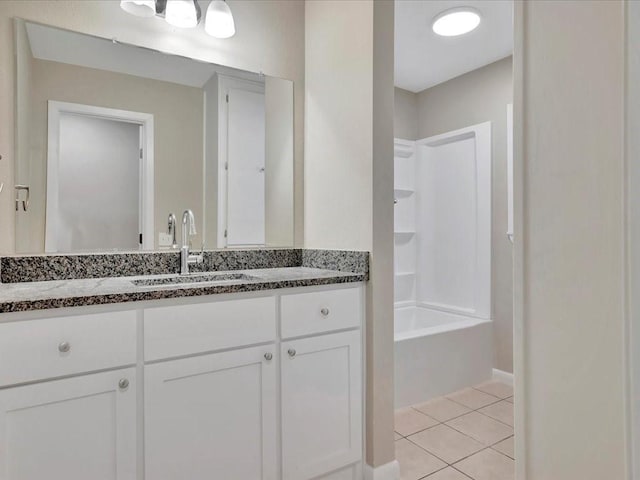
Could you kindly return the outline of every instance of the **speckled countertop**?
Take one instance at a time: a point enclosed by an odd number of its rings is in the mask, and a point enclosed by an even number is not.
[[[0,284],[0,313],[19,312],[67,307],[108,304],[206,295],[258,291],[265,290],[366,281],[368,276],[366,272],[349,272],[300,266],[277,268],[241,270],[233,270],[234,274],[245,274],[250,278],[209,282],[187,283],[165,285],[143,286],[135,285],[132,281],[137,280],[175,277],[175,274],[162,275],[75,279]],[[232,273],[218,271],[214,273]]]

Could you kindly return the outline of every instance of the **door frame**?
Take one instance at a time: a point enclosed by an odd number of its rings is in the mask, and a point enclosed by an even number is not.
[[[472,138],[475,138],[476,190],[476,219],[477,223],[476,240],[476,276],[475,280],[476,290],[473,310],[460,308],[455,306],[423,302],[418,302],[421,306],[484,319],[491,319],[491,309],[492,293],[491,282],[492,270],[491,266],[492,250],[492,123],[489,121],[415,141],[417,161],[421,162],[423,147],[434,147]]]
[[[81,104],[48,100],[48,127],[47,176],[45,226],[45,253],[57,253],[56,235],[58,226],[55,213],[58,209],[59,180],[58,182],[60,120],[61,114],[72,114],[96,118],[113,120],[141,125],[141,135],[142,155],[140,161],[139,217],[140,225],[140,232],[143,236],[143,241],[140,246],[140,250],[152,250],[154,246],[154,118],[152,114]]]
[[[228,197],[227,193],[228,189],[228,107],[227,96],[231,88],[242,89],[247,91],[265,94],[265,87],[264,83],[218,74],[218,177],[218,189],[217,244],[219,248],[228,248],[228,245],[226,233],[228,228]]]

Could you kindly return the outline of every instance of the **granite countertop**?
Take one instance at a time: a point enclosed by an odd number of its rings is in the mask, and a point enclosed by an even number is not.
[[[183,283],[164,285],[136,285],[133,281],[176,277],[176,274],[98,278],[70,279],[14,283],[0,283],[0,313],[19,312],[58,308],[119,303],[229,293],[247,292],[285,288],[367,281],[367,272],[350,272],[300,266],[290,267],[207,272],[201,275],[222,274],[229,274],[230,279],[212,282]],[[242,274],[249,278],[236,278]]]

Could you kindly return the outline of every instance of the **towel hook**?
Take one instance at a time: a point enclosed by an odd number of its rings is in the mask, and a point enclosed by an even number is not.
[[[16,211],[19,211],[20,201],[21,203],[20,196],[20,191],[26,191],[26,198],[22,202],[22,207],[24,212],[28,211],[30,200],[30,187],[26,185],[22,185],[18,184],[20,185],[15,185],[16,193],[16,200],[15,198],[16,205],[15,207]]]

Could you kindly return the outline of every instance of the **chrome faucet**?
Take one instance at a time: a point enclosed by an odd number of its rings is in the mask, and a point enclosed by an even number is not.
[[[190,253],[191,242],[188,238],[196,235],[196,231],[194,213],[190,210],[185,210],[182,219],[182,235],[181,258],[181,274],[184,275],[189,274],[189,265],[194,264],[199,264],[203,262],[203,251],[198,254],[194,254]]]

